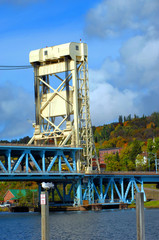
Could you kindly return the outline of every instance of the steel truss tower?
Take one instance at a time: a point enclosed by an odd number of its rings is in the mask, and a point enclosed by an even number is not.
[[[83,169],[86,167],[88,171],[92,170],[92,158],[98,169],[99,169],[99,165],[94,144],[91,122],[90,112],[89,97],[88,63],[87,43],[73,43],[64,44],[32,51],[30,53],[30,62],[34,68],[35,103],[35,112],[36,110],[35,118],[36,120],[34,125],[35,129],[34,135],[29,143],[40,144],[48,143],[58,146],[82,147],[83,151],[79,157],[78,164],[78,170]]]

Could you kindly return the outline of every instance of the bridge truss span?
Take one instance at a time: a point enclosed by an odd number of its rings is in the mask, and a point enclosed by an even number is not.
[[[76,173],[77,169],[76,157],[76,153],[82,149],[78,148],[69,148],[45,146],[46,147],[36,146],[32,146],[22,145],[24,146],[16,145],[8,146],[4,145],[0,145],[0,176],[11,175],[16,178],[17,175],[24,175],[29,178],[34,175],[46,175],[54,173],[55,174],[61,174],[62,172],[69,173]]]
[[[39,193],[41,188],[41,183],[44,181],[53,182],[55,187],[52,190],[52,205],[54,206],[57,204],[54,197],[56,192],[59,199],[58,204],[65,205],[69,204],[70,205],[79,206],[86,202],[89,204],[103,204],[101,205],[111,204],[130,203],[134,201],[136,192],[144,192],[144,183],[159,183],[159,173],[153,172],[109,172],[99,173],[91,172],[93,173],[77,172],[77,161],[76,155],[82,148],[56,147],[51,146],[19,145],[0,145],[0,181],[36,181],[39,185]]]

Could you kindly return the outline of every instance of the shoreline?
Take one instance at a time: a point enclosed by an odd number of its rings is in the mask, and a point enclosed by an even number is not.
[[[131,204],[126,206],[124,204],[123,206],[125,207],[119,208],[113,206],[109,206],[108,208],[103,207],[102,205],[98,206],[94,206],[93,204],[93,208],[90,204],[90,206],[83,206],[77,207],[75,210],[75,207],[71,207],[57,208],[53,208],[51,207],[49,211],[51,212],[54,211],[91,211],[99,211],[103,209],[120,209],[118,210],[127,209],[134,209],[136,208],[136,204],[134,203]],[[25,207],[20,207],[16,210],[15,211],[10,208],[6,207],[4,208],[0,208],[0,212],[30,212],[28,211],[35,212],[40,212],[40,208],[31,208],[25,209],[27,208]],[[144,203],[144,208],[149,209],[159,209],[159,200],[152,200]],[[26,208],[24,209],[22,208]]]

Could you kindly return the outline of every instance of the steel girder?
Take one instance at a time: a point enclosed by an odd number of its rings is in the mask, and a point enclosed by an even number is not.
[[[86,176],[81,179],[76,181],[74,185],[74,206],[78,206],[83,204],[83,200],[88,200],[88,204],[92,204],[96,203],[107,204],[112,203],[110,204],[123,203],[130,203],[134,201],[135,199],[135,192],[144,192],[144,190],[143,185],[143,179],[139,180],[134,178],[135,177],[129,178],[124,178],[123,176],[120,178],[111,177],[111,178],[101,176],[96,179],[97,178],[91,176],[86,178]],[[146,197],[144,193],[144,201],[146,201]],[[139,187],[140,184],[140,189]]]
[[[68,148],[64,147],[59,148],[51,147],[26,146],[10,146],[0,145],[0,174],[5,175],[23,175],[42,174],[44,175],[52,172],[59,173],[59,174],[63,172],[76,173],[77,171],[77,166],[76,155],[75,157],[76,152],[80,150],[80,148]]]
[[[82,186],[81,179],[78,179],[74,184],[74,190],[73,188],[74,192],[74,206],[79,206],[83,204],[82,199]]]
[[[83,200],[88,200],[89,204],[93,204],[94,202],[94,186],[93,179],[94,178],[90,177],[87,179],[86,180],[84,184],[84,189]]]
[[[88,199],[90,204],[96,202],[104,204],[109,203],[129,203],[134,201],[135,199],[135,191],[140,192],[144,192],[143,183],[143,179],[139,180],[134,177],[130,178],[124,178],[122,175],[120,178],[110,177],[111,178],[101,176],[97,178],[99,179],[93,178],[89,178],[87,185],[85,184],[84,183],[85,189],[83,196],[83,200]],[[144,193],[144,199],[146,202],[146,197]],[[96,199],[93,202],[92,199]],[[139,186],[140,184],[140,190],[139,188],[138,184]],[[87,198],[87,193],[89,193]]]
[[[143,185],[143,180],[139,180],[134,178],[135,177],[129,178],[122,178],[124,177],[118,178],[112,177],[110,178],[106,177],[102,177],[102,176],[97,179],[94,177],[88,177],[84,176],[76,180],[74,180],[69,192],[68,197],[71,200],[70,194],[73,188],[74,202],[73,206],[78,206],[83,205],[83,200],[88,200],[88,204],[93,204],[97,203],[106,204],[111,204],[130,203],[134,201],[135,199],[135,192],[144,192],[144,190]],[[64,191],[59,192],[56,186],[55,185],[55,190],[56,190],[61,200],[65,205],[68,200],[66,196]],[[144,193],[144,201],[146,201],[146,197]],[[139,187],[140,184],[140,189]]]

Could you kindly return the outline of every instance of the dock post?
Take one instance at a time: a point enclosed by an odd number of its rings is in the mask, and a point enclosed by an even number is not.
[[[144,193],[142,192],[137,192],[136,195],[136,215],[137,231],[137,240],[145,240],[145,231],[144,216]]]
[[[48,195],[48,191],[44,191],[42,192],[41,193],[41,240],[49,240],[49,206]]]

